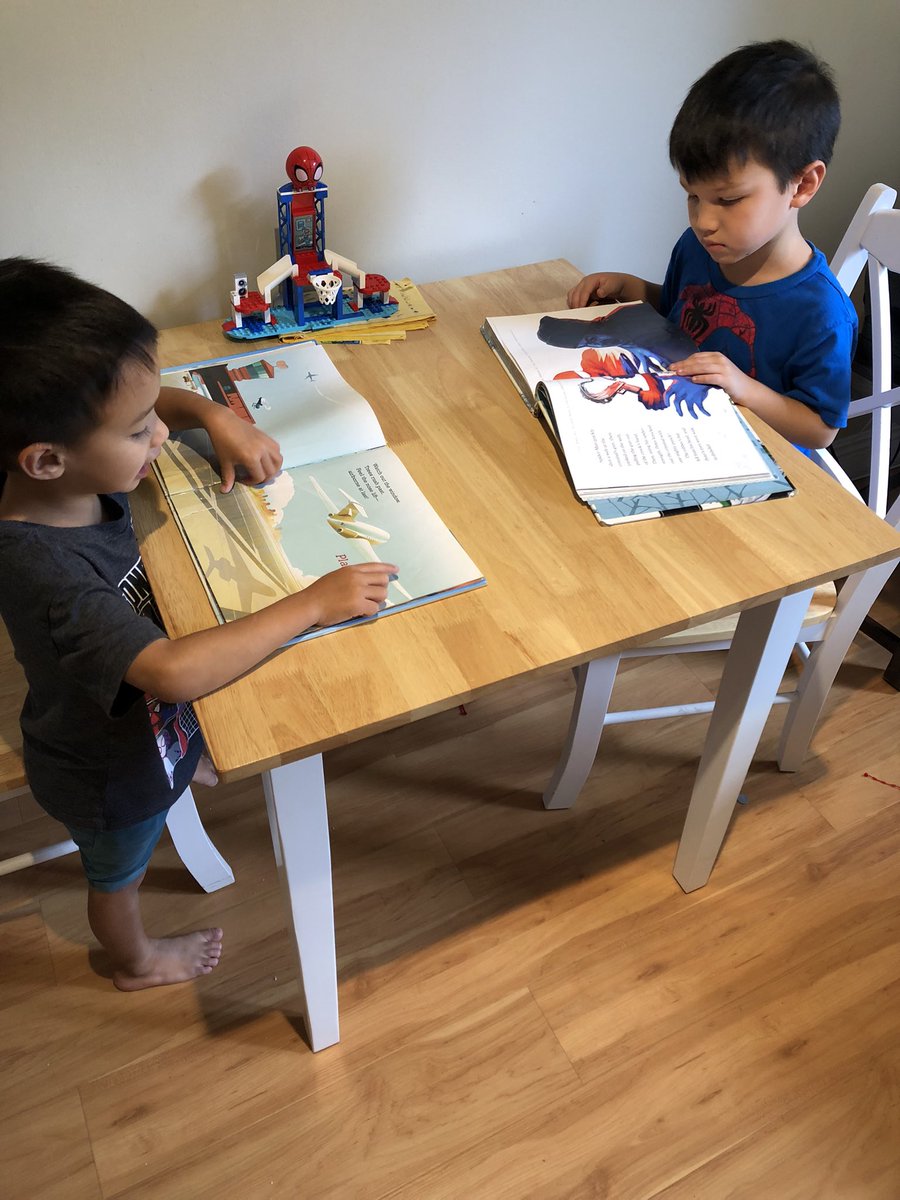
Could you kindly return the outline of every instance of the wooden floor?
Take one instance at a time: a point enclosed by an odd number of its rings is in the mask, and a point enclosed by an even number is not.
[[[161,933],[221,922],[227,949],[217,973],[194,984],[125,996],[95,971],[78,863],[70,857],[0,880],[0,1195],[14,1198],[253,1199],[612,1200],[896,1200],[900,1193],[900,697],[879,678],[886,653],[862,638],[840,675],[809,761],[797,776],[780,775],[771,763],[782,713],[776,711],[710,886],[685,897],[670,872],[704,726],[703,718],[609,729],[588,788],[572,812],[546,813],[539,797],[563,737],[572,690],[567,676],[536,682],[330,755],[326,763],[331,809],[343,1041],[315,1056],[301,1038],[296,983],[259,784],[197,790],[206,825],[238,876],[233,887],[208,897],[197,892],[167,844],[159,847],[144,890],[147,926]],[[717,655],[634,663],[621,678],[617,701],[707,695],[720,666]],[[56,828],[22,800],[0,805],[0,853],[37,842]]]

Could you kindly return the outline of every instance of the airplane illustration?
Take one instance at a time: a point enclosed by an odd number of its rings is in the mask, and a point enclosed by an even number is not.
[[[360,518],[367,518],[368,514],[363,506],[342,488],[338,489],[346,502],[342,507],[338,507],[313,476],[309,476],[310,481],[327,510],[326,522],[338,535],[354,542],[366,558],[374,562],[383,562],[373,547],[382,544],[390,540],[390,533]],[[412,600],[413,596],[395,580],[390,580],[389,587],[395,588],[405,600]]]

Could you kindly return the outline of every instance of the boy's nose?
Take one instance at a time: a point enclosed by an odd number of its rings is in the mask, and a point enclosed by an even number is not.
[[[713,206],[705,205],[698,205],[694,215],[694,224],[697,231],[704,234],[708,234],[714,231],[717,227],[717,222],[715,210]]]
[[[167,438],[169,434],[169,428],[161,419],[157,417],[156,426],[153,437],[153,446],[160,446]]]

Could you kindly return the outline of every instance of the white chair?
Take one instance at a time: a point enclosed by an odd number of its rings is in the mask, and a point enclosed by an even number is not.
[[[26,691],[24,676],[14,658],[4,627],[0,623],[0,802],[12,799],[28,792],[21,751],[21,737],[17,719]],[[188,788],[168,811],[166,825],[181,860],[203,890],[212,892],[235,882],[229,865],[220,854],[204,829],[191,792]],[[18,854],[0,861],[0,876],[73,852],[77,849],[73,841],[66,840],[48,846]]]
[[[900,498],[886,512],[891,409],[900,402],[900,388],[890,389],[890,310],[886,271],[900,271],[900,210],[892,208],[897,192],[878,183],[868,191],[836,253],[832,268],[848,295],[868,263],[873,325],[873,395],[851,403],[850,418],[872,413],[871,463],[869,496],[866,501],[828,451],[813,451],[815,459],[840,483],[897,529],[900,524]],[[711,712],[715,701],[632,710],[609,711],[609,703],[620,659],[678,653],[730,649],[738,620],[734,616],[676,633],[651,644],[590,662],[575,670],[576,694],[565,747],[542,800],[548,809],[572,806],[589,774],[604,726],[636,721]],[[832,585],[816,589],[802,625],[799,645],[806,660],[795,692],[778,694],[777,703],[790,704],[778,755],[779,769],[792,772],[802,764],[818,719],[838,669],[865,616],[896,565],[896,560],[849,577],[838,594]],[[676,876],[687,891],[705,883],[726,832],[732,811],[712,813],[710,805],[699,814],[689,812],[678,855],[693,864],[683,878],[676,863]],[[726,670],[741,670],[741,647],[736,640]],[[770,663],[767,669],[783,672],[784,659]],[[755,722],[760,730],[764,715]]]
[[[882,184],[875,184],[868,190],[835,254],[830,267],[849,295],[867,266],[872,318],[872,395],[850,402],[849,419],[871,416],[869,481],[865,503],[897,529],[900,524],[900,495],[888,510],[892,409],[900,404],[900,387],[892,388],[891,317],[888,272],[900,272],[900,210],[893,208],[898,192]],[[825,632],[805,666],[784,725],[778,759],[781,771],[796,771],[802,763],[832,683],[852,641],[863,624],[872,605],[896,565],[895,561],[852,576],[841,590]],[[859,496],[856,486],[827,450],[812,452],[821,466],[847,489]]]
[[[895,202],[896,192],[882,184],[874,184],[860,205],[832,261],[832,269],[846,291],[850,294],[868,261],[867,247],[862,244],[863,233],[873,213],[892,209]],[[873,414],[873,449],[867,500],[870,507],[881,515],[885,512],[891,445],[897,442],[897,426],[891,424],[890,409],[876,408]],[[885,669],[883,678],[900,692],[900,632],[887,629],[870,617],[865,617],[862,626],[863,632],[891,652],[892,660]],[[887,392],[898,372],[898,364],[894,364],[893,374],[890,368],[890,353],[885,360],[873,345],[873,356],[878,358],[882,366],[881,378],[877,383],[871,374],[873,395]],[[851,416],[864,414],[869,411],[867,398],[851,404]],[[885,299],[883,289],[887,287],[886,272],[881,272],[878,285],[883,290],[880,302],[883,311],[892,298]],[[875,286],[871,279],[877,260],[877,253],[870,266],[870,296],[874,294]],[[833,474],[831,458],[823,464]],[[878,332],[887,339],[888,333],[883,326]],[[897,341],[899,331],[895,327],[892,340]],[[873,313],[871,322],[874,335],[876,324]],[[841,482],[846,486],[846,476],[839,476]]]

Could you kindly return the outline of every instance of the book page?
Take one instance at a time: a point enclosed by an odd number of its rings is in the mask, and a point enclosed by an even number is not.
[[[195,364],[162,373],[161,385],[187,388],[229,408],[248,423],[256,425],[279,442],[286,468],[383,445],[385,438],[370,404],[344,380],[322,347],[309,342],[291,346],[275,346],[214,361]],[[211,444],[204,430],[184,431],[165,443],[157,465],[168,492],[208,486],[219,478]]]
[[[370,561],[393,562],[400,568],[398,578],[389,585],[386,612],[399,610],[484,583],[480,572],[430,505],[397,456],[385,447],[381,447],[284,471],[271,484],[258,488],[238,487],[224,496],[213,486],[170,496],[170,502],[221,620],[231,620],[255,612],[342,566]]]
[[[580,352],[549,345],[538,339],[537,332],[540,319],[544,315],[568,319],[594,320],[600,315],[616,309],[618,304],[546,314],[533,314],[486,318],[484,323],[487,329],[486,338],[515,382],[530,408],[539,382],[553,378],[559,372],[578,369]]]
[[[575,489],[583,496],[617,495],[772,478],[772,472],[722,389],[708,389],[701,404],[671,403],[662,408],[647,408],[640,392],[628,390],[595,399],[590,396],[598,381],[583,386],[576,380],[543,384],[540,394],[550,408]]]

